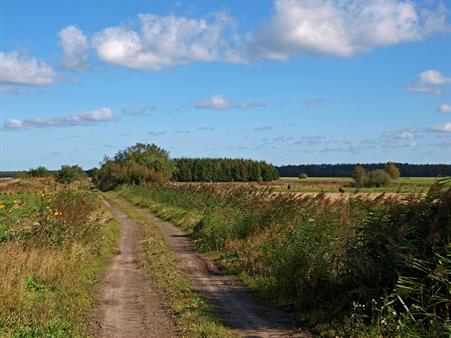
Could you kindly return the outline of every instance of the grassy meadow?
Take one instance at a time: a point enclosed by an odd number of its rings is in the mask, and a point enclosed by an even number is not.
[[[99,201],[97,195],[87,189],[87,182],[70,185],[59,185],[52,178],[2,182],[0,193],[0,337],[81,337],[90,335],[89,319],[94,308],[96,296],[95,290],[103,267],[109,257],[114,254],[118,235],[118,225]]]

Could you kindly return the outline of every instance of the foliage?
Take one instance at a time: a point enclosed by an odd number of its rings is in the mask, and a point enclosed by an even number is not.
[[[449,231],[451,219],[451,189],[443,186],[434,186],[424,200],[413,197],[406,200],[379,198],[371,200],[355,197],[331,200],[323,194],[315,196],[298,196],[290,194],[273,194],[269,191],[256,190],[252,186],[175,184],[124,187],[121,194],[137,204],[147,206],[158,215],[190,229],[194,240],[199,249],[217,253],[230,272],[238,273],[263,296],[296,312],[301,319],[308,319],[310,323],[332,327],[331,322],[336,321],[335,334],[341,336],[358,336],[371,327],[372,335],[387,336],[402,336],[408,334],[439,335],[449,329]]]
[[[56,175],[58,182],[63,183],[71,183],[75,181],[84,179],[87,177],[85,173],[81,167],[77,165],[70,166],[68,165],[63,165]]]
[[[375,169],[377,170],[373,170],[368,173],[368,186],[372,187],[373,186],[377,187],[386,186],[389,184],[391,179],[389,174],[384,170],[380,169]]]
[[[52,175],[50,171],[46,168],[43,166],[37,166],[39,167],[29,169],[29,170],[26,174],[26,176],[33,178],[41,177],[45,177],[50,176]]]
[[[362,165],[356,165],[354,169],[352,175],[353,178],[355,182],[355,186],[358,187],[364,187],[368,182],[368,174],[365,169]]]
[[[138,184],[152,182],[161,182],[170,177],[174,170],[174,163],[169,157],[169,153],[153,144],[147,144],[137,143],[137,144],[117,153],[112,159],[105,158],[103,163],[100,169],[93,171],[93,182],[103,191],[111,190],[118,185],[123,184]]]
[[[391,179],[398,179],[400,176],[400,171],[398,167],[393,163],[387,163],[385,166],[385,171],[389,174]]]
[[[239,182],[256,181],[256,182],[277,180],[279,177],[276,169],[271,165],[263,161],[258,161],[239,159],[203,158],[181,158],[175,160],[176,168],[173,177],[174,180],[182,182]]]

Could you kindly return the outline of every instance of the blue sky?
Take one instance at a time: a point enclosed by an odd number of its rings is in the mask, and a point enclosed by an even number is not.
[[[451,3],[447,1],[400,2],[265,1],[94,1],[90,2],[60,1],[6,1],[0,3],[0,170],[26,169],[39,165],[56,168],[63,164],[79,164],[86,168],[96,166],[103,157],[138,142],[151,142],[165,148],[175,157],[240,157],[266,160],[275,164],[369,162],[451,163]]]

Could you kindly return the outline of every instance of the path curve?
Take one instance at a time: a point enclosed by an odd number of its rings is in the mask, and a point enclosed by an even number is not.
[[[163,304],[147,280],[144,272],[140,266],[139,245],[141,238],[138,225],[116,208],[104,200],[102,201],[110,208],[113,214],[120,223],[120,229],[121,233],[119,247],[119,254],[114,257],[106,270],[102,285],[101,298],[93,330],[96,337],[116,337],[121,338],[130,337],[158,337],[163,338],[176,336],[176,331],[168,313],[164,309]]]
[[[241,283],[234,279],[221,273],[220,269],[215,262],[200,255],[194,251],[192,243],[183,231],[171,224],[156,217],[142,208],[136,207],[122,199],[126,205],[139,211],[143,217],[159,225],[166,236],[168,245],[176,254],[177,269],[188,279],[195,289],[199,291],[215,306],[217,315],[221,318],[225,325],[233,330],[237,335],[245,337],[311,337],[310,333],[304,328],[297,327],[292,316],[278,311],[259,302],[249,293]]]

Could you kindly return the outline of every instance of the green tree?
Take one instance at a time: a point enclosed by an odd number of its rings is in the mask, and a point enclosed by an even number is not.
[[[390,175],[391,179],[398,179],[400,176],[400,171],[398,167],[393,163],[387,163],[385,166],[385,168],[386,172]]]
[[[357,187],[364,187],[368,180],[368,175],[365,169],[362,165],[356,165],[353,171],[352,176],[354,180],[356,188]]]

